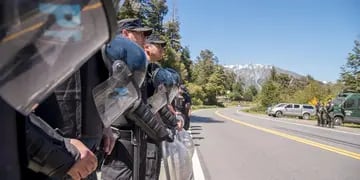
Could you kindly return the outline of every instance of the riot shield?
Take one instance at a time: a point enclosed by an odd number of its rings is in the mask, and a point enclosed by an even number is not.
[[[113,63],[113,74],[107,80],[100,84],[96,86],[93,90],[93,96],[96,107],[105,127],[108,127],[124,113],[128,108],[132,106],[139,97],[138,91],[133,82],[131,78],[131,73],[127,66],[123,61],[118,60]]]
[[[171,73],[167,70],[159,67],[153,72],[152,79],[153,85],[155,88],[155,92],[153,96],[151,96],[148,100],[148,102],[151,106],[153,114],[154,113],[158,112],[161,108],[167,104],[168,102],[169,96],[168,98],[169,93],[174,85],[174,80]]]
[[[171,103],[178,94],[179,92],[179,88],[177,86],[173,86],[169,92],[169,96],[168,94],[169,99],[169,103]]]
[[[156,113],[163,107],[167,104],[167,93],[166,89],[164,85],[159,85],[153,96],[149,97],[147,101],[151,108],[152,113]]]
[[[56,0],[42,1],[37,0],[31,1],[9,1],[4,2],[8,4],[2,13],[5,17],[1,18],[0,35],[0,52],[1,56],[0,67],[0,95],[7,103],[20,112],[25,115],[29,114],[34,108],[54,90],[54,88],[65,80],[71,75],[92,55],[106,42],[110,39],[111,34],[115,34],[116,23],[114,7],[111,1],[91,0],[86,1],[74,0],[70,0],[54,1]]]
[[[176,139],[172,142],[166,142],[162,143],[162,149],[163,163],[164,165],[162,169],[163,172],[160,174],[165,174],[167,178],[168,179],[170,176],[170,180],[190,180],[191,179],[193,175],[192,168],[192,161],[189,153],[185,146],[179,140],[175,138]]]
[[[193,140],[189,132],[188,132],[183,129],[184,130],[182,130],[177,133],[177,137],[181,143],[183,143],[185,147],[186,147],[189,152],[191,159],[194,153],[195,148]]]

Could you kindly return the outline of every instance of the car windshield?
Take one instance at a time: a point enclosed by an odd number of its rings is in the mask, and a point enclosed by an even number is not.
[[[345,98],[346,97],[339,97],[335,98],[332,102],[333,104],[338,105],[344,102]]]

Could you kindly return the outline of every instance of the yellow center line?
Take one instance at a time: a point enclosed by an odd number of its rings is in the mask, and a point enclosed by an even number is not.
[[[327,145],[323,144],[313,141],[295,136],[284,133],[277,131],[265,128],[237,120],[226,116],[221,114],[217,111],[216,110],[215,114],[221,117],[234,122],[240,124],[265,132],[275,135],[292,140],[298,142],[306,144],[312,146],[316,147],[333,152],[339,154],[349,157],[359,160],[360,160],[360,154],[332,146]]]

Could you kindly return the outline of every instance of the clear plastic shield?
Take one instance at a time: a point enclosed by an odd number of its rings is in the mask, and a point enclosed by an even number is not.
[[[154,95],[149,98],[148,99],[147,101],[150,106],[151,106],[151,110],[154,114],[156,113],[163,107],[167,104],[167,96],[166,89],[164,85],[160,85],[157,89]]]
[[[117,61],[113,63],[116,69],[113,71],[113,75],[108,79],[94,88],[93,91],[93,96],[96,107],[105,127],[108,127],[124,113],[128,108],[132,106],[139,97],[138,91],[130,77],[131,73],[123,61]]]
[[[180,142],[184,144],[185,148],[186,147],[190,154],[191,159],[194,153],[195,148],[193,140],[189,132],[188,132],[183,129],[184,130],[179,131],[177,135],[178,138]]]
[[[7,9],[1,14],[6,14],[5,21],[0,27],[0,52],[1,56],[0,67],[0,95],[9,104],[17,110],[25,115],[29,114],[33,108],[51,93],[57,85],[61,83],[73,73],[110,38],[109,29],[106,14],[104,10],[103,3],[99,0],[79,1],[81,0],[67,0],[57,1],[53,0],[45,1],[35,1],[6,1],[10,3]]]
[[[171,103],[178,94],[179,92],[179,88],[177,86],[173,86],[169,92],[169,102]]]
[[[175,138],[174,142],[171,143],[167,142],[162,143],[163,161],[164,166],[162,170],[166,172],[165,173],[163,172],[160,174],[164,174],[172,180],[189,180],[191,179],[193,175],[191,158],[187,149],[186,148],[179,140]]]

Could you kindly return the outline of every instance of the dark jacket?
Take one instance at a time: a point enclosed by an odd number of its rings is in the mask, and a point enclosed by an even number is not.
[[[0,177],[5,180],[19,180],[24,173],[21,173],[21,166],[23,172],[27,164],[26,159],[26,152],[22,151],[25,149],[25,127],[24,129],[25,120],[17,118],[17,112],[12,108],[4,101],[0,97],[0,113],[1,117],[0,134],[0,143],[2,144],[1,148],[0,159],[1,159],[0,164]]]
[[[142,95],[142,99],[145,103],[147,102],[147,98],[152,96],[154,94],[155,90],[152,79],[153,72],[158,68],[160,68],[160,66],[158,64],[154,63],[149,63],[147,67],[147,71],[144,82],[141,88]]]
[[[42,103],[37,109],[36,114],[43,118],[54,128],[59,128],[65,137],[77,138],[98,137],[102,137],[102,122],[95,106],[92,94],[92,89],[100,83],[106,80],[108,76],[108,72],[102,60],[100,52],[93,56],[82,66],[78,72],[77,72],[57,88],[54,94],[53,94]],[[58,118],[54,118],[55,114]]]
[[[186,107],[187,104],[191,104],[191,98],[189,94],[185,92],[184,92],[180,94],[174,98],[173,104],[175,108],[175,110],[186,114],[185,112],[189,110]]]

